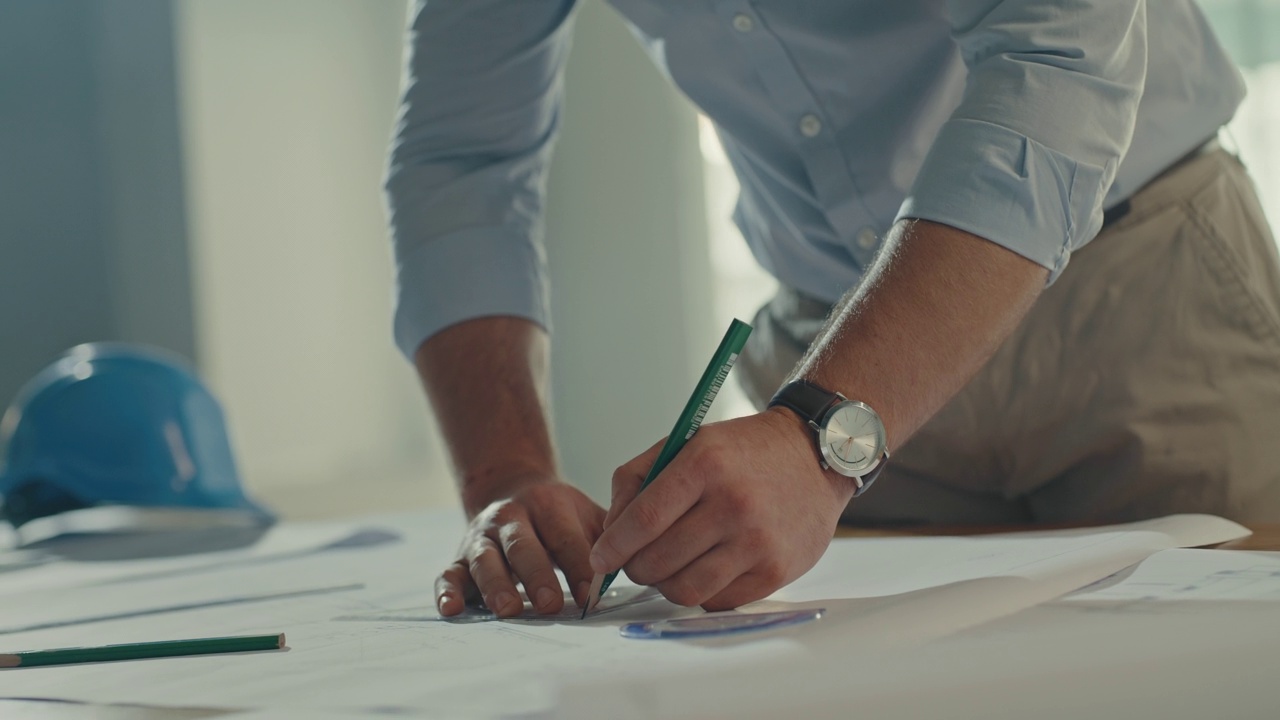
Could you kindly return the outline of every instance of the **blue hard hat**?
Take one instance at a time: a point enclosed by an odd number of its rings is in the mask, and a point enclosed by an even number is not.
[[[228,508],[257,514],[267,523],[273,516],[243,494],[222,411],[217,401],[180,358],[159,350],[130,344],[96,343],[73,347],[24,386],[0,422],[0,517],[17,527],[29,521],[57,513],[99,505],[124,505],[148,508]]]

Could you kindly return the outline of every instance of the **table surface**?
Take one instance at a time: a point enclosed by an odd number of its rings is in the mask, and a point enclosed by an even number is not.
[[[840,526],[836,532],[836,537],[890,537],[913,536],[972,535],[1040,530],[1047,529],[1046,526],[932,526],[887,528]],[[1217,546],[1220,549],[1264,551],[1280,551],[1280,524],[1246,524],[1254,533],[1245,538]],[[1078,526],[1060,525],[1052,528],[1084,527]]]
[[[0,699],[0,716],[17,720],[126,720],[195,720],[203,718],[224,718],[231,720],[238,712],[215,709],[191,708],[145,708],[134,706],[112,706],[10,699]],[[892,537],[911,536],[972,535],[1045,529],[1045,526],[938,526],[891,528],[842,527],[837,529],[836,537]],[[1254,532],[1251,536],[1219,546],[1219,549],[1280,551],[1280,524],[1255,524],[1248,527]]]

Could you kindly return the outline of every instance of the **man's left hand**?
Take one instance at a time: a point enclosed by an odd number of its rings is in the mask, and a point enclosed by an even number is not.
[[[638,490],[661,447],[661,442],[619,468],[613,476],[613,495],[604,531],[592,549],[591,565],[599,574],[623,568],[634,582],[655,587],[674,603],[714,610],[729,609],[762,598],[799,577],[816,563],[831,541],[839,516],[855,491],[855,481],[821,469],[808,428],[789,410],[774,408],[761,413],[703,427],[644,492]]]

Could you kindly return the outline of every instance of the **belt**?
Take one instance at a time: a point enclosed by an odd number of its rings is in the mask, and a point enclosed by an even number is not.
[[[1196,147],[1172,163],[1136,191],[1129,196],[1132,197],[1159,180],[1171,174],[1178,169],[1195,159],[1220,149],[1221,145],[1215,136]],[[1106,228],[1123,218],[1130,212],[1132,205],[1128,197],[1104,211],[1104,215],[1102,228]]]

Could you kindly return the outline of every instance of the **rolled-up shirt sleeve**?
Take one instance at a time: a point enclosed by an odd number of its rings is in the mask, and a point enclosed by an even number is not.
[[[1130,143],[1146,75],[1146,18],[1144,0],[949,0],[953,33],[970,74],[962,102],[942,127],[898,215],[946,224],[988,239],[1049,269],[1051,283],[1064,269],[1071,252],[1091,240],[1101,229],[1104,199]]]
[[[524,317],[549,328],[550,320],[546,257],[542,239],[546,173],[559,119],[563,90],[563,68],[569,45],[573,0],[419,0],[412,10],[401,106],[385,182],[394,249],[396,280],[394,331],[397,345],[410,361],[423,341],[451,325],[471,318],[499,315]]]

